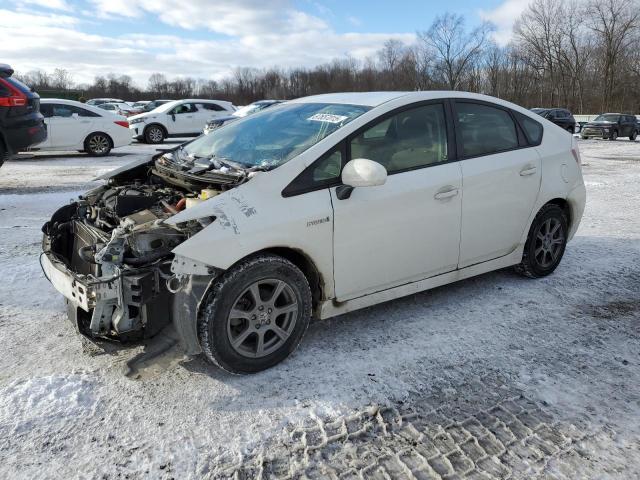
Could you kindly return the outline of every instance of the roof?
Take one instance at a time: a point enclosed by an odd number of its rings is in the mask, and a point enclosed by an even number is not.
[[[335,93],[318,95],[305,97],[293,100],[289,103],[322,103],[345,104],[359,105],[375,107],[389,101],[409,94],[414,92],[348,92],[346,93]]]

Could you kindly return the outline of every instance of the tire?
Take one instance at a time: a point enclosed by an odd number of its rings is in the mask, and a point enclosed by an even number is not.
[[[638,133],[637,129],[636,131],[635,129],[632,134],[629,137],[630,141],[635,141],[637,137]]]
[[[575,132],[575,127],[573,127],[569,126],[568,128],[567,126],[567,131],[572,134],[576,133]]]
[[[0,168],[4,163],[4,162],[8,160],[10,155],[8,150],[5,148],[4,144],[1,139],[0,142]]]
[[[158,144],[163,142],[165,138],[165,132],[161,125],[153,124],[146,127],[144,131],[144,135],[143,136],[145,143],[152,144]]]
[[[618,132],[615,130],[613,130],[609,139],[609,140],[613,141],[617,140],[618,136]]]
[[[107,134],[99,132],[94,132],[87,137],[84,143],[85,148],[84,151],[91,156],[100,157],[105,156],[109,154],[112,148],[112,143],[111,139]]]
[[[565,211],[556,204],[547,204],[541,208],[531,225],[524,249],[522,261],[515,268],[518,273],[531,278],[538,278],[551,274],[558,266],[563,256],[566,247],[568,232],[568,220]]]
[[[260,254],[242,261],[227,271],[215,281],[206,297],[198,323],[198,335],[200,344],[207,360],[230,373],[239,374],[255,373],[269,368],[281,362],[293,352],[299,344],[310,322],[312,303],[311,291],[306,277],[295,265],[282,257],[270,254]],[[278,315],[277,309],[283,310]]]
[[[589,138],[586,136],[581,136],[581,139],[586,140]]]

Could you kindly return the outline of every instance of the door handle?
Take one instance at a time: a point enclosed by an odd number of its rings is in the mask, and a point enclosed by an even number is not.
[[[520,171],[520,176],[527,176],[535,174],[537,170],[537,168],[536,166],[530,167],[532,166],[527,166],[529,167],[526,167]]]
[[[87,120],[88,121],[82,121],[79,123],[87,124],[91,122]]]
[[[459,191],[459,189],[454,187],[444,191],[440,191],[435,194],[434,197],[437,200],[442,200],[454,197],[454,196],[458,195]]]

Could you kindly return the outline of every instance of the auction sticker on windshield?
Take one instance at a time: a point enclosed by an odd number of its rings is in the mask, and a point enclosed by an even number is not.
[[[346,116],[331,114],[324,114],[318,113],[308,118],[308,120],[313,121],[325,122],[337,124],[342,122],[349,118]]]

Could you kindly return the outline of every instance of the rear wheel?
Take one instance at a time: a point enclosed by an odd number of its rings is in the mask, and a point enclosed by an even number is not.
[[[162,127],[158,125],[151,125],[146,127],[144,131],[144,139],[146,143],[155,144],[162,143],[165,137],[165,133]]]
[[[553,204],[547,204],[537,214],[531,226],[525,246],[521,263],[515,267],[517,272],[532,278],[536,278],[548,275],[554,271],[562,259],[566,246],[568,234],[568,220],[565,212],[560,206]]]
[[[198,323],[199,340],[204,353],[209,361],[229,372],[240,374],[254,373],[272,367],[286,358],[297,347],[309,324],[311,312],[311,291],[306,277],[294,264],[276,255],[264,254],[247,259],[223,274],[214,284],[205,301],[202,315]]]
[[[635,141],[637,137],[638,133],[637,129],[636,131],[635,129],[632,134],[631,134],[629,138],[631,141]]]
[[[2,166],[4,162],[8,160],[9,158],[9,153],[5,146],[4,147],[4,143],[0,140],[0,166]]]
[[[90,134],[85,141],[85,152],[92,156],[103,156],[108,155],[112,147],[111,140],[109,136],[103,133],[98,132]]]

